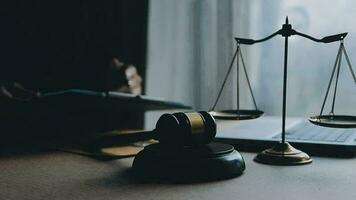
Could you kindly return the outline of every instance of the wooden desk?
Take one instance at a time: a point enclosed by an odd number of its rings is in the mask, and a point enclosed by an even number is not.
[[[251,153],[242,153],[245,159],[247,167],[245,172],[242,176],[229,180],[205,183],[187,184],[147,184],[136,182],[128,172],[131,166],[133,158],[111,161],[98,161],[87,157],[61,152],[49,153],[23,156],[5,157],[0,158],[0,199],[74,199],[78,200],[99,199],[180,199],[189,200],[202,199],[247,200],[286,199],[335,199],[352,200],[356,199],[356,159],[341,159],[313,157],[314,161],[311,165],[297,166],[272,166],[259,164],[252,161],[255,154]]]

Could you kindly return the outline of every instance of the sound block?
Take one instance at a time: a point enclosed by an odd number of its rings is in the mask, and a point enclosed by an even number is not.
[[[225,179],[236,177],[242,174],[245,169],[245,164],[243,158],[240,153],[235,150],[233,146],[226,144],[214,142],[201,147],[169,147],[158,143],[147,146],[140,152],[136,156],[133,163],[133,172],[141,178],[153,180],[161,182],[194,182],[209,181]]]

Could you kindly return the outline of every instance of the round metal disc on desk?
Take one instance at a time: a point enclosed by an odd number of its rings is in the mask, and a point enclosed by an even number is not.
[[[337,128],[356,128],[356,116],[340,115],[324,115],[318,116],[320,115],[316,116],[313,116],[309,118],[309,121],[314,124],[316,125],[328,127]]]
[[[264,112],[259,110],[223,110],[221,111],[212,111],[210,112],[213,116],[214,117],[218,119],[235,120],[243,120],[254,119],[259,117],[264,114]]]
[[[172,147],[164,146],[161,144],[153,144],[148,146],[135,157],[132,168],[134,173],[144,180],[162,182],[193,182],[210,181],[231,178],[241,175],[245,168],[245,164],[241,155],[231,145],[214,142],[201,147]]]

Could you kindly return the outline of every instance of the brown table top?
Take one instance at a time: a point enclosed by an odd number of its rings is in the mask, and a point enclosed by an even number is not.
[[[99,161],[88,157],[62,152],[52,152],[39,154],[5,157],[0,158],[0,193],[1,199],[108,199],[219,199],[255,199],[279,199],[283,198],[294,199],[356,199],[356,174],[354,170],[356,165],[356,159],[344,159],[313,157],[314,161],[311,165],[297,166],[272,166],[255,163],[253,159],[254,153],[242,153],[246,162],[246,170],[242,176],[228,180],[204,183],[184,184],[173,184],[141,183],[133,179],[129,172],[133,159],[129,158],[111,161]]]

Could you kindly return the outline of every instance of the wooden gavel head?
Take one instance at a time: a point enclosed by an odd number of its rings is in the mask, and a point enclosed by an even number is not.
[[[216,134],[216,125],[215,120],[212,115],[204,111],[198,112],[179,112],[171,114],[165,114],[160,117],[156,125],[156,137],[160,142],[162,144],[177,146],[201,146],[210,143],[214,138]]]

